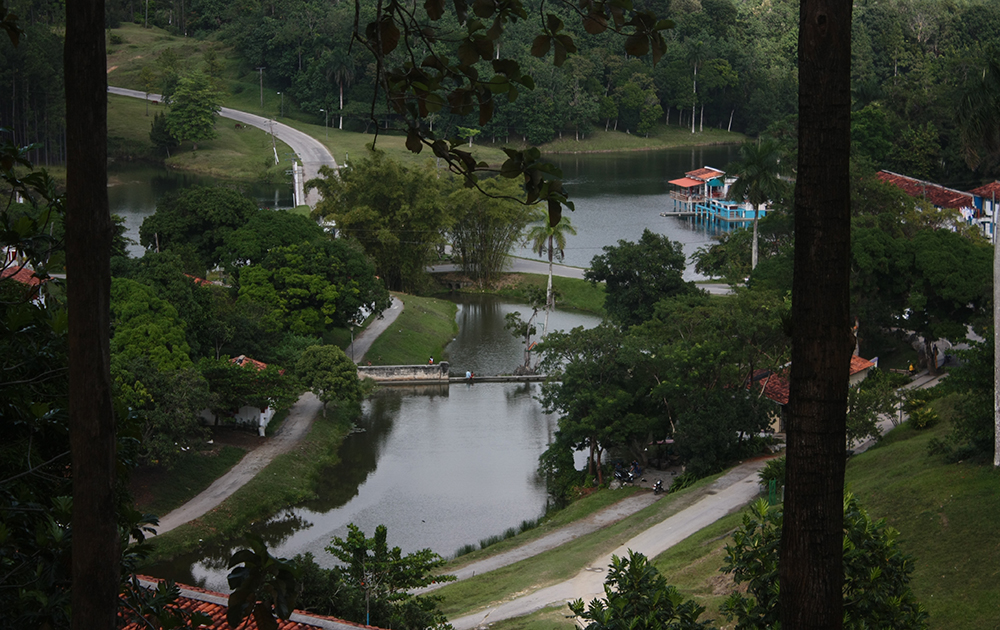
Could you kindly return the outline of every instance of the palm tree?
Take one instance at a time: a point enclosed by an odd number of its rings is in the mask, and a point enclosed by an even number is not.
[[[553,260],[555,255],[562,260],[567,234],[576,235],[576,230],[571,224],[569,218],[564,216],[554,225],[550,224],[547,213],[541,213],[544,217],[534,220],[527,234],[526,239],[531,245],[532,251],[541,256],[547,253],[549,265],[546,298],[545,317],[543,329],[543,334],[547,333],[548,315],[554,304],[552,281],[553,275]]]
[[[776,139],[764,138],[756,142],[748,141],[741,145],[739,149],[740,158],[726,167],[726,173],[736,177],[736,181],[729,187],[728,199],[752,204],[754,209],[751,269],[755,268],[758,261],[758,221],[760,205],[780,197],[787,186],[780,178],[790,172],[790,162],[786,160],[783,146]]]

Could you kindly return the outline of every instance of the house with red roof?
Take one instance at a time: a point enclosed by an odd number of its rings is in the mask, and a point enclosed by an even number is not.
[[[197,612],[209,617],[213,622],[209,625],[198,626],[207,630],[230,630],[226,617],[228,609],[228,595],[194,587],[178,584],[180,595],[176,602],[176,610],[190,614]],[[278,630],[309,630],[313,629],[336,630],[380,629],[373,626],[366,626],[336,618],[295,610],[288,620],[277,620]],[[124,625],[119,626],[125,630],[144,630],[150,626],[135,619],[122,618]],[[154,589],[161,580],[140,575],[140,583],[144,588]],[[238,626],[236,630],[254,630],[259,627],[252,616]]]
[[[750,226],[754,217],[754,210],[752,204],[725,199],[735,178],[727,178],[724,171],[707,166],[685,173],[684,177],[668,181],[676,188],[670,192],[670,208],[660,215],[665,217],[669,216],[692,217],[696,220],[725,228]],[[766,204],[758,209],[760,218],[764,217],[769,209]]]
[[[988,236],[992,237],[994,233],[994,217],[996,217],[996,211],[1000,208],[997,204],[1000,199],[1000,181],[995,181],[988,184],[970,190],[969,193],[973,195],[973,202],[978,212],[977,217],[977,222],[982,228],[984,233]]]
[[[996,196],[1000,196],[1000,184],[996,183],[983,186],[968,192],[959,191],[930,182],[887,171],[881,171],[875,176],[880,180],[896,187],[912,197],[925,200],[939,210],[953,210],[959,213],[966,224],[975,226],[988,236],[992,234],[993,214]]]
[[[45,296],[40,290],[43,280],[37,277],[33,270],[23,265],[14,264],[0,269],[0,282],[10,281],[18,283],[26,299],[39,304],[44,305],[45,301]]]
[[[242,405],[231,417],[239,425],[256,426],[260,437],[265,436],[267,425],[277,412],[274,408],[269,406],[263,409],[249,405]],[[267,368],[269,364],[242,355],[230,359],[230,363],[237,365],[261,371]],[[209,409],[203,409],[199,415],[204,421],[210,424],[218,424],[219,417]]]
[[[789,401],[790,384],[787,370],[779,373],[768,370],[757,370],[752,376],[747,388],[759,390],[761,396],[768,398],[779,406],[780,411],[772,416],[772,431],[776,433],[785,432],[785,410]],[[857,355],[852,355],[850,366],[849,386],[853,387],[862,382],[868,375],[873,367],[877,367],[877,363],[863,358]]]

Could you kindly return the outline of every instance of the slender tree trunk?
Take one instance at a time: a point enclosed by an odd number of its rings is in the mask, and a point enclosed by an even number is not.
[[[731,109],[731,113],[727,129],[727,132],[731,132],[731,126],[733,118],[734,113],[735,109]]]
[[[344,90],[343,81],[340,81],[339,84],[339,129],[342,130],[343,128],[343,92]]]
[[[116,627],[120,563],[115,500],[115,424],[111,400],[109,329],[111,223],[107,192],[106,58],[104,33],[105,7],[103,0],[68,0],[66,4],[66,34],[64,51],[67,128],[67,194],[66,235],[69,330],[69,403],[73,482],[72,549],[72,627],[76,630],[109,630]]]
[[[846,451],[846,411],[850,356],[853,345],[849,315],[850,216],[849,177],[850,130],[851,0],[801,0],[799,39],[799,145],[794,217],[795,239],[792,321],[792,360],[787,445],[787,479],[779,571],[782,626],[785,630],[843,628],[843,492]]]
[[[547,333],[549,314],[554,305],[553,292],[553,249],[553,235],[550,234],[548,240],[548,273],[546,306],[543,330],[543,335]]]
[[[752,271],[756,268],[758,261],[758,228],[759,208],[759,204],[754,204],[754,211],[753,228],[751,266]]]
[[[703,102],[700,109],[699,126],[699,132],[703,132],[704,118],[704,104]]]

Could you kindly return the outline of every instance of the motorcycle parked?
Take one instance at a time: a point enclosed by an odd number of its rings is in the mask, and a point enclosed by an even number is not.
[[[654,483],[653,490],[655,496],[666,491],[663,487],[663,483],[662,480],[658,480]]]

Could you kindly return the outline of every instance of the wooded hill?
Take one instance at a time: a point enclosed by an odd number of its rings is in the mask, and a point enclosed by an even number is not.
[[[675,22],[667,34],[667,50],[658,64],[624,54],[624,38],[579,32],[578,21],[561,16],[578,50],[560,69],[530,54],[538,23],[527,19],[507,26],[502,54],[515,59],[534,80],[535,90],[522,89],[515,104],[498,97],[492,121],[480,128],[474,115],[454,116],[445,108],[427,121],[438,134],[542,144],[559,137],[578,137],[604,127],[644,135],[661,123],[696,129],[711,127],[790,138],[796,136],[796,48],[798,3],[793,0],[653,0],[635,3]],[[116,28],[127,22],[159,28],[186,38],[180,56],[174,48],[152,48],[133,74],[115,77],[110,82],[167,94],[182,74],[202,70],[233,96],[261,86],[272,104],[280,91],[284,109],[312,122],[328,120],[331,126],[360,131],[377,125],[392,128],[396,117],[374,96],[375,64],[361,45],[350,46],[355,4],[298,0],[228,3],[206,0],[149,2],[121,0],[108,3],[109,54],[136,46]],[[880,167],[966,189],[1000,174],[995,159],[970,171],[963,158],[955,114],[962,96],[996,54],[994,42],[1000,41],[1000,4],[983,0],[941,3],[930,0],[860,0],[855,3],[853,33],[854,150]],[[11,129],[18,143],[41,142],[35,160],[45,163],[60,162],[65,154],[61,56],[63,11],[59,2],[14,0],[11,9],[22,17],[26,33],[19,49],[0,41],[0,93],[11,95],[0,104],[0,126]],[[369,22],[375,4],[364,2],[360,24]],[[547,4],[543,10],[557,16],[566,9]],[[438,46],[448,48],[448,32],[439,33]]]

